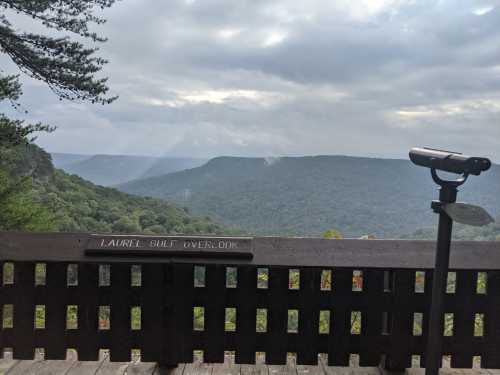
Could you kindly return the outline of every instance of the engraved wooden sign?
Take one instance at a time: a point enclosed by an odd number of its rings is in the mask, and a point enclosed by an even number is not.
[[[217,258],[230,257],[245,258],[250,259],[253,257],[252,250],[252,238],[248,237],[206,237],[190,236],[186,237],[180,236],[154,236],[132,235],[90,235],[85,248],[86,255],[154,256],[197,257]]]

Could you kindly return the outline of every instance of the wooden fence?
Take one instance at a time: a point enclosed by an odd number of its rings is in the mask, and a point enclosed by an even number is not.
[[[67,349],[76,349],[80,361],[97,360],[100,350],[109,350],[111,361],[129,361],[134,350],[145,361],[152,361],[169,366],[193,361],[193,353],[202,353],[205,362],[218,363],[231,351],[237,363],[253,364],[259,355],[268,364],[284,364],[289,356],[295,356],[297,364],[314,365],[322,354],[330,365],[348,366],[354,355],[362,366],[384,366],[389,369],[400,370],[424,359],[435,243],[428,241],[380,240],[334,240],[291,238],[216,238],[119,236],[97,236],[81,234],[28,234],[2,232],[0,236],[0,311],[1,315],[0,346],[2,352],[12,351],[15,359],[33,359],[35,350],[42,351],[46,359],[65,359]],[[451,358],[451,367],[470,368],[476,363],[485,368],[500,368],[500,242],[455,242],[453,246],[443,328],[444,341],[443,354]]]

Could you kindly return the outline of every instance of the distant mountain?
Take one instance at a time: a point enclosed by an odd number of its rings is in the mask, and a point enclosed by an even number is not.
[[[197,168],[130,182],[117,186],[121,190],[133,194],[162,198],[189,207],[195,214],[208,215],[224,223],[242,228],[248,232],[263,235],[318,235],[331,228],[339,229],[346,237],[356,237],[366,234],[372,234],[380,238],[400,237],[422,228],[431,227],[436,223],[436,215],[431,212],[430,201],[437,198],[438,193],[428,170],[413,165],[405,160],[365,158],[336,156],[318,156],[314,157],[250,158],[219,157]],[[479,177],[471,177],[459,195],[459,199],[482,205],[494,216],[500,215],[500,166],[494,165],[491,170]]]
[[[52,154],[55,166],[62,169],[67,173],[77,175],[96,184],[104,186],[111,186],[137,179],[166,174],[202,165],[206,160],[202,159],[186,158],[155,157],[139,156],[115,155],[96,155],[90,156],[66,154]]]
[[[186,158],[168,158],[159,158],[143,173],[137,178],[145,178],[163,175],[175,172],[200,166],[205,163],[206,163],[208,159]]]
[[[0,192],[2,196],[0,215],[0,230],[19,229],[23,220],[34,221],[25,213],[32,209],[37,222],[21,229],[44,231],[51,230],[67,232],[134,233],[157,234],[236,234],[240,232],[219,225],[207,217],[197,217],[190,214],[187,208],[182,208],[162,200],[133,196],[108,187],[97,186],[75,175],[69,175],[63,171],[55,168],[48,153],[36,145],[22,146],[7,148],[0,147],[0,155],[7,157],[0,158]],[[23,195],[16,195],[16,189],[25,188]]]
[[[62,153],[51,153],[52,162],[56,168],[61,168],[64,166],[84,160],[89,158],[93,156],[91,155],[78,154]]]

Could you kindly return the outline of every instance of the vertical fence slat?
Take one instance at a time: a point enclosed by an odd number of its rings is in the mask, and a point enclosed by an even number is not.
[[[451,363],[451,367],[458,368],[468,368],[472,367],[472,359],[474,352],[474,348],[472,344],[474,329],[474,322],[475,308],[473,303],[476,287],[476,280],[475,273],[471,271],[459,271],[457,275],[455,295],[453,297],[455,303],[453,311],[454,315],[453,340],[454,342]],[[469,304],[464,302],[469,300]]]
[[[205,310],[205,330],[204,335],[205,339],[204,360],[210,363],[220,363],[224,362],[224,346],[225,324],[225,309],[226,305],[225,294],[225,284],[226,271],[224,266],[220,265],[210,265],[206,267],[206,292],[207,300]]]
[[[171,264],[166,264],[165,269],[165,282],[164,297],[164,318],[165,336],[162,357],[162,366],[175,366],[179,363],[177,359],[178,357],[178,340],[179,334],[175,317],[175,305],[179,302],[175,297],[175,290],[176,286],[175,281],[175,266]],[[189,330],[187,334],[190,334]]]
[[[288,304],[287,300],[288,288],[288,269],[284,268],[272,267],[269,270],[269,279],[268,283],[269,289],[268,294],[269,298],[268,302],[267,331],[268,331],[266,343],[266,364],[278,365],[286,363],[287,347],[287,310]]]
[[[142,316],[141,359],[146,362],[161,362],[164,348],[164,307],[165,277],[164,273],[165,269],[165,264],[149,264],[142,264],[142,288],[143,292],[142,309]]]
[[[97,361],[99,353],[99,339],[97,330],[98,326],[98,264],[80,263],[78,268],[79,286],[78,299],[79,297],[78,309],[79,317],[78,322],[79,338],[77,347],[78,355],[78,359],[82,361]]]
[[[380,270],[364,270],[363,281],[363,289],[365,297],[365,301],[363,309],[363,323],[362,340],[360,349],[360,366],[379,366],[383,350],[381,339],[382,325],[382,313],[385,308],[386,299],[384,293],[384,271]]]
[[[4,351],[5,347],[4,338],[3,319],[3,308],[5,301],[5,289],[3,281],[4,281],[3,276],[3,271],[5,262],[4,262],[0,260],[0,358],[4,358]]]
[[[47,294],[46,315],[46,329],[49,334],[49,338],[45,348],[45,359],[65,359],[66,355],[66,318],[67,290],[66,281],[67,263],[57,263],[49,262],[46,267],[46,287],[51,291]]]
[[[305,268],[300,270],[299,310],[299,328],[298,341],[297,364],[302,365],[315,365],[318,363],[319,327],[319,306],[320,292],[321,270],[314,268]]]
[[[194,268],[192,264],[176,264],[174,267],[174,273],[173,280],[174,284],[173,291],[174,310],[176,334],[176,356],[178,361],[182,363],[190,363],[193,359],[193,318],[194,296]]]
[[[111,287],[110,326],[111,330],[110,334],[111,338],[110,344],[110,360],[118,362],[130,361],[132,346],[131,323],[131,273],[129,264],[111,264]]]
[[[486,348],[482,360],[482,367],[487,368],[496,369],[500,369],[500,271],[489,271],[487,279],[487,309],[485,321]]]
[[[14,340],[13,345],[14,359],[26,360],[34,358],[34,345],[35,341],[34,334],[35,304],[34,269],[34,263],[19,262],[15,264],[15,283],[14,285],[15,291],[11,298],[14,306]]]
[[[332,295],[333,301],[333,311],[328,352],[328,362],[330,366],[349,366],[349,359],[351,340],[351,336],[350,332],[351,326],[351,314],[352,306],[350,303],[352,296],[352,269],[334,269],[332,277],[332,285],[333,291]]]
[[[257,268],[254,266],[244,266],[238,268],[237,295],[237,338],[236,336],[237,347],[235,361],[242,364],[251,364],[255,363],[256,342],[256,320],[257,298],[256,292],[257,274]]]
[[[391,336],[385,365],[387,369],[392,370],[404,371],[405,368],[411,367],[411,357],[410,344],[412,337],[412,329],[414,306],[413,308],[412,299],[415,289],[415,272],[408,270],[396,270],[395,275],[392,309],[391,313],[393,317],[392,322]]]

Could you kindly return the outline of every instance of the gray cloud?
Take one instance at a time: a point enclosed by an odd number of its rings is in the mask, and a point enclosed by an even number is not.
[[[72,152],[210,156],[223,155],[341,154],[404,157],[408,148],[415,145],[428,145],[485,154],[500,162],[500,15],[499,1],[437,1],[370,0],[355,2],[345,0],[328,3],[321,1],[279,0],[271,2],[260,0],[167,1],[123,0],[105,13],[109,23],[99,29],[110,39],[102,48],[102,55],[111,60],[104,73],[109,76],[112,88],[121,98],[108,107],[60,102],[43,86],[25,78],[23,105],[31,111],[27,117],[59,126],[57,133],[40,136],[39,143],[50,150]]]

